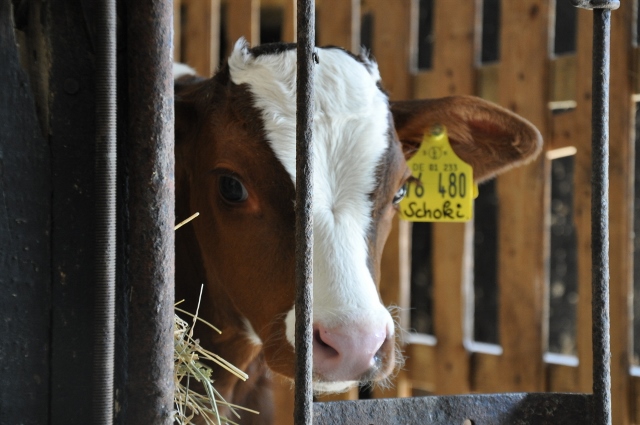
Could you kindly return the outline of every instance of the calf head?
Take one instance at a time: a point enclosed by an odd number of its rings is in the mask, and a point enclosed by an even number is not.
[[[405,162],[419,146],[424,132],[437,123],[447,127],[453,149],[474,168],[476,180],[483,180],[511,166],[528,160],[541,149],[540,135],[532,125],[504,109],[475,98],[459,97],[436,100],[390,103],[381,83],[376,64],[368,58],[355,56],[335,47],[317,49],[319,63],[315,66],[315,90],[313,148],[314,185],[313,206],[314,234],[313,259],[313,346],[315,390],[340,391],[357,382],[383,380],[393,369],[396,362],[394,321],[377,294],[382,251],[410,173]],[[209,290],[214,286],[226,299],[253,341],[262,345],[270,369],[292,378],[294,365],[294,229],[296,52],[293,45],[278,44],[250,49],[240,40],[222,71],[208,81],[185,77],[178,80],[176,92],[176,154],[178,194],[192,212],[199,211],[202,216],[193,223]]]

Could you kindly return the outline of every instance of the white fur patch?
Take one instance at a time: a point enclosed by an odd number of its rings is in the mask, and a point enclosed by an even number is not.
[[[182,63],[173,63],[173,72],[174,80],[186,75],[195,75],[197,74],[195,70],[187,65]]]
[[[391,316],[381,303],[373,280],[367,265],[367,233],[371,223],[372,202],[368,199],[376,183],[376,169],[389,145],[389,110],[387,96],[377,87],[380,77],[375,63],[364,65],[339,48],[317,49],[319,62],[315,67],[315,90],[313,146],[314,176],[313,214],[314,226],[314,297],[313,306],[314,322],[329,327],[359,323],[368,323],[377,328],[386,328],[389,334],[393,335],[393,324]],[[236,84],[246,84],[254,97],[255,106],[261,111],[268,141],[275,154],[295,183],[296,74],[296,49],[276,54],[263,54],[255,58],[250,52],[245,41],[240,39],[228,61],[232,81]],[[288,312],[285,322],[287,339],[294,345],[294,309]],[[328,387],[336,387],[340,384],[323,384]]]
[[[247,334],[247,336],[251,343],[258,346],[262,345],[262,341],[261,339],[255,331],[248,319],[247,319],[243,317],[242,320],[245,326]]]

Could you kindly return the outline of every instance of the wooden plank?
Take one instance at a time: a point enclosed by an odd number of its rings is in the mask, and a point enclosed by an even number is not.
[[[318,3],[317,10],[318,27],[317,33],[320,46],[333,45],[343,47],[357,54],[360,50],[360,0],[324,0]]]
[[[433,297],[434,327],[437,343],[435,348],[437,365],[435,372],[436,394],[456,394],[469,392],[471,388],[469,354],[465,348],[465,340],[471,337],[469,325],[473,319],[467,307],[468,302],[474,303],[470,296],[472,292],[471,270],[473,222],[467,223],[433,223],[433,246],[438,248],[433,251],[433,276],[434,282]]]
[[[185,25],[182,29],[183,43],[182,61],[194,68],[201,75],[207,77],[211,76],[217,68],[219,62],[220,48],[220,0],[182,0],[185,7]]]
[[[433,295],[434,329],[437,340],[436,349],[435,389],[437,394],[451,394],[466,393],[470,391],[470,368],[469,355],[464,345],[465,340],[471,338],[472,320],[467,304],[474,301],[468,297],[472,292],[472,276],[473,222],[467,223],[433,223],[433,246],[438,248],[433,251],[433,272],[434,284]],[[475,84],[474,64],[477,50],[474,41],[474,35],[476,20],[476,8],[466,0],[448,0],[434,2],[434,39],[433,78],[435,83],[429,97],[441,97],[453,95],[467,95],[474,94]]]
[[[591,299],[591,281],[592,277],[591,268],[591,122],[592,64],[592,12],[580,9],[577,15],[577,51],[576,55],[577,67],[580,71],[576,76],[577,105],[574,131],[577,150],[575,160],[574,193],[574,210],[577,240],[578,286],[579,300],[577,308],[577,352],[580,363],[578,367],[579,383],[579,392],[592,392]]]
[[[578,368],[564,365],[550,364],[547,367],[548,376],[547,381],[548,386],[546,390],[552,392],[579,392],[579,381]]]
[[[416,20],[418,9],[418,4],[416,0],[396,0],[392,3],[386,0],[369,0],[369,9],[374,16],[372,53],[376,56],[385,89],[389,92],[391,100],[409,99],[412,94],[412,84],[411,71],[413,66],[417,32]]]
[[[436,385],[435,379],[436,361],[436,355],[435,346],[413,343],[407,346],[407,356],[405,368],[409,377],[413,389],[418,389],[432,393],[435,391]]]
[[[629,329],[633,320],[630,305],[633,295],[633,224],[634,172],[634,106],[632,102],[633,80],[626,71],[632,67],[632,38],[635,33],[634,21],[628,17],[634,16],[634,2],[621,2],[620,9],[612,13],[611,56],[610,120],[610,143],[611,147],[610,166],[610,260],[611,362],[612,392],[611,396],[613,423],[625,425],[630,423],[630,408],[629,397],[630,385],[628,372],[630,367],[631,339]]]
[[[576,83],[575,79],[576,73],[576,55],[573,54],[555,57],[551,62],[551,89],[550,98],[551,102],[566,101],[575,101],[576,97]]]
[[[503,371],[501,367],[501,357],[490,354],[476,352],[471,355],[472,370],[473,370],[471,386],[474,392],[483,393],[496,393],[505,391],[501,381],[500,376]]]
[[[297,39],[297,0],[284,0],[283,26],[282,27],[281,40],[284,42],[295,42]]]
[[[227,56],[233,51],[233,47],[239,38],[244,37],[252,47],[260,44],[260,0],[234,0],[227,3]]]
[[[413,90],[413,94],[416,99],[421,99],[428,98],[434,90],[433,87],[436,84],[434,80],[434,75],[432,70],[428,70],[426,71],[420,71],[413,76],[412,82]]]
[[[548,164],[542,155],[538,160],[527,166],[510,171],[504,178],[498,178],[497,187],[500,201],[499,246],[499,300],[500,340],[504,350],[500,375],[495,377],[502,382],[502,391],[542,391],[545,387],[544,365],[542,360],[546,338],[545,310],[547,287],[546,263],[548,254],[548,236],[545,222],[548,212]],[[523,0],[516,2],[503,0],[501,4],[501,50],[499,98],[501,104],[533,122],[539,129],[545,139],[549,140],[548,121],[548,57],[550,0]]]
[[[544,142],[547,144],[547,150],[550,150],[562,148],[570,146],[575,146],[576,140],[575,135],[575,125],[577,117],[577,111],[573,110],[556,114],[553,114],[551,122],[551,137]]]
[[[465,0],[434,1],[434,26],[433,77],[437,84],[433,91],[434,95],[439,97],[452,95],[471,94],[475,93],[475,64],[478,49],[474,39],[476,23],[476,3]]]
[[[477,72],[478,73],[477,80],[477,95],[489,101],[495,102],[499,102],[499,63],[494,63],[496,64],[485,65],[479,68]]]
[[[545,272],[546,249],[545,216],[548,212],[548,200],[545,194],[547,190],[546,183],[542,177],[548,174],[546,160],[538,159],[532,164],[520,169],[510,171],[509,175],[498,179],[497,185],[500,202],[499,247],[499,299],[500,341],[504,348],[502,372],[498,378],[503,381],[503,391],[540,391],[544,388],[543,343],[546,339],[544,320],[546,316],[544,311],[547,288],[547,279]]]

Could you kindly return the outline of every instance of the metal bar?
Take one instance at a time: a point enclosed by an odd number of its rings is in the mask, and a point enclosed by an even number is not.
[[[129,311],[128,404],[125,423],[134,425],[147,424],[173,424],[173,335],[175,258],[174,253],[175,196],[174,187],[174,113],[172,67],[172,33],[173,7],[171,1],[137,0],[128,3],[129,149],[128,167],[129,171],[129,280],[131,287]]]
[[[610,9],[595,9],[593,27],[592,146],[592,317],[594,417],[594,424],[612,424],[611,411],[610,343],[609,292],[609,213],[608,196],[609,182],[608,178],[609,164],[609,104],[610,32]]]
[[[312,255],[313,237],[312,196],[313,191],[312,140],[313,110],[313,79],[315,26],[315,0],[298,0],[297,5],[297,71],[296,158],[296,293],[295,308],[296,312],[295,337],[296,366],[295,373],[295,394],[294,421],[295,425],[310,425],[312,420],[312,399],[313,395],[312,382],[312,302],[313,284],[312,280],[313,270]]]
[[[593,361],[593,407],[594,411],[593,424],[608,425],[612,424],[611,407],[611,367],[609,300],[609,208],[608,200],[609,186],[609,102],[610,56],[611,11],[621,6],[619,0],[572,0],[574,6],[594,10],[593,21],[592,113],[592,300],[592,339]]]
[[[541,393],[511,393],[507,394],[481,394],[450,396],[438,396],[385,399],[360,400],[320,403],[314,403],[313,419],[315,425],[382,424],[389,425],[449,425],[453,424],[494,425],[535,424],[587,424],[592,420],[591,403],[592,395],[584,394]]]
[[[96,52],[96,126],[96,244],[95,317],[93,376],[94,385],[93,402],[93,423],[101,425],[109,425],[113,423],[113,404],[115,333],[115,286],[116,264],[116,98],[116,6],[114,0],[104,0],[99,2],[96,12],[97,25],[96,30],[97,41]]]

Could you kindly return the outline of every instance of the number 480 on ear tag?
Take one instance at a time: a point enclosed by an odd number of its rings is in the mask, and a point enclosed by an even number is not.
[[[473,181],[473,171],[471,166],[460,159],[451,147],[445,126],[436,125],[424,137],[418,152],[407,162],[415,179],[409,180],[406,195],[399,205],[401,218],[408,221],[419,222],[463,222],[471,219],[473,212],[473,200],[478,194],[477,186]]]

